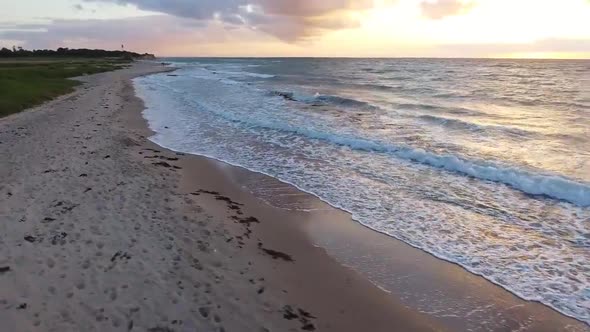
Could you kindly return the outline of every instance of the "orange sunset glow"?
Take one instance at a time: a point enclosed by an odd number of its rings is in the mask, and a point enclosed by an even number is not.
[[[122,43],[130,48],[147,50],[165,56],[323,56],[346,57],[497,57],[520,58],[590,58],[590,1],[584,0],[378,0],[278,1],[265,0],[251,1],[194,1],[88,0],[84,1],[60,0],[40,4],[30,0],[18,2],[0,0],[0,43],[34,48],[55,47],[65,44],[75,47],[117,48]]]

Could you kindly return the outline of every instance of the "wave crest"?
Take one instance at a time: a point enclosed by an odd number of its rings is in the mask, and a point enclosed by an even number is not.
[[[540,195],[569,202],[583,207],[590,206],[590,184],[578,182],[558,175],[542,174],[523,169],[488,162],[467,160],[454,155],[440,155],[420,149],[403,146],[396,146],[388,143],[318,130],[312,128],[298,127],[265,119],[246,118],[226,112],[219,112],[207,109],[211,112],[233,122],[238,122],[264,129],[276,130],[304,136],[353,149],[370,152],[383,153],[407,160],[465,175],[482,180],[502,183],[525,193],[533,195]]]
[[[295,101],[308,104],[312,106],[322,106],[329,105],[347,107],[357,107],[367,109],[377,109],[380,108],[367,102],[362,101],[350,98],[343,97],[332,95],[325,95],[317,93],[314,95],[308,95],[287,91],[282,91],[274,90],[269,93],[275,96],[279,96],[287,100],[291,101]]]

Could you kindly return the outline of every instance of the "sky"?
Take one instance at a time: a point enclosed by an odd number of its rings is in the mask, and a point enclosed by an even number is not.
[[[32,49],[60,47],[118,49],[123,45],[129,50],[153,53],[159,56],[262,56],[367,57],[498,57],[521,58],[590,58],[590,0],[50,0],[0,0],[0,46],[10,47],[14,45]]]

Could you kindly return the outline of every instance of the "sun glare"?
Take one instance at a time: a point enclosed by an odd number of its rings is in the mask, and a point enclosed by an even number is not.
[[[521,0],[517,1],[499,0],[476,0],[468,10],[438,19],[425,18],[414,0],[400,0],[394,4],[378,6],[374,9],[358,15],[362,21],[359,31],[348,31],[349,41],[354,43],[360,40],[365,44],[371,42],[382,45],[400,45],[400,49],[415,47],[423,48],[432,48],[438,45],[470,45],[469,50],[479,50],[482,54],[488,48],[497,50],[488,51],[488,56],[515,57],[526,57],[535,58],[548,56],[553,58],[580,57],[588,57],[588,52],[556,52],[552,50],[526,51],[513,51],[509,49],[504,52],[496,51],[503,46],[518,44],[529,45],[551,39],[567,40],[586,39],[590,36],[590,24],[579,24],[590,19],[590,2],[583,0],[557,1]]]

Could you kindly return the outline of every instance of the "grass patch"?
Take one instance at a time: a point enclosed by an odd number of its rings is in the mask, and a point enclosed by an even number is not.
[[[73,91],[80,82],[68,79],[73,77],[87,75],[119,69],[128,64],[128,62],[113,59],[89,60],[71,59],[39,60],[34,58],[27,61],[20,60],[12,61],[0,60],[0,118],[18,112],[59,96]]]

